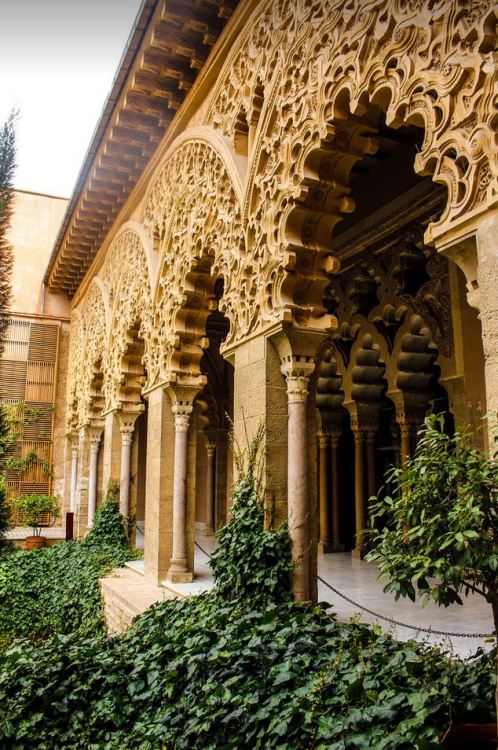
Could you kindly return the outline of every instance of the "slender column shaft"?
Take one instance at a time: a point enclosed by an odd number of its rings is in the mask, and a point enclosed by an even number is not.
[[[329,507],[329,458],[328,454],[329,444],[329,436],[323,432],[318,434],[319,452],[319,502],[320,524],[320,546],[323,552],[329,552],[331,547],[330,540]]]
[[[193,407],[192,403],[178,402],[173,407],[175,426],[174,480],[173,485],[173,527],[172,556],[167,578],[173,581],[183,581],[192,579],[192,573],[188,572],[187,557],[186,533],[187,487],[187,464],[188,430],[190,416]]]
[[[367,468],[368,486],[368,498],[375,494],[377,489],[376,484],[375,457],[375,432],[371,431],[368,431],[366,437]]]
[[[89,473],[88,486],[88,507],[87,511],[88,515],[87,522],[88,527],[92,527],[96,509],[97,491],[98,451],[99,453],[100,436],[100,432],[97,434],[91,434],[90,439]]]
[[[124,517],[129,516],[130,512],[129,504],[130,486],[130,476],[131,454],[133,431],[121,431],[122,439],[120,473],[120,492],[119,499],[120,512]]]
[[[308,501],[308,477],[307,456],[306,411],[309,376],[314,368],[314,362],[289,359],[282,364],[281,371],[286,376],[288,404],[288,479],[287,483],[288,503],[288,521],[294,566],[292,580],[293,597],[298,601],[309,601],[311,594],[309,575],[310,571],[310,523]]]
[[[214,534],[215,528],[215,513],[215,474],[216,448],[214,443],[207,442],[206,446],[207,456],[206,485],[206,519],[205,534],[210,535]]]
[[[70,512],[75,512],[76,510],[77,483],[78,479],[78,443],[72,442],[71,445],[71,474],[70,497]]]
[[[364,460],[364,453],[365,437],[362,429],[354,429],[355,449],[355,520],[356,538],[354,556],[361,557],[363,549],[363,532],[365,528],[366,522],[365,493]]]
[[[411,424],[400,424],[401,438],[401,464],[404,466],[411,455]]]
[[[343,549],[341,542],[340,513],[339,500],[339,434],[332,434],[331,440],[332,462],[332,540],[333,550],[336,551]]]

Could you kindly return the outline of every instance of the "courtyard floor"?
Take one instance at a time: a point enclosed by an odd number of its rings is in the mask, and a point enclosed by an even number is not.
[[[396,602],[394,596],[383,592],[383,584],[377,580],[377,569],[375,565],[359,560],[353,560],[348,553],[320,555],[318,563],[318,599],[330,604],[339,621],[347,622],[353,617],[370,624],[377,623],[400,640],[414,639],[434,644],[442,644],[454,654],[463,657],[471,656],[479,646],[490,648],[492,644],[487,644],[484,637],[474,637],[480,633],[492,633],[493,625],[490,608],[480,596],[468,596],[463,604],[440,609],[434,602],[424,606],[420,603],[403,599]],[[164,585],[170,594],[181,596],[195,595],[213,587],[213,576],[208,564],[208,555],[216,546],[215,538],[198,532],[196,536],[195,559],[195,581],[189,584],[172,584],[165,581]],[[138,572],[143,572],[143,561],[128,564]],[[443,631],[453,635],[443,635],[432,631]],[[390,619],[395,620],[403,625],[393,624]],[[366,612],[361,607],[371,610],[374,614]],[[333,587],[333,592],[327,584]]]

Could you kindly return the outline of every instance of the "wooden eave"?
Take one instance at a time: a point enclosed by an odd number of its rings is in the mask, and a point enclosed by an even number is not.
[[[239,0],[143,0],[112,87],[82,166],[51,255],[44,281],[51,290],[64,293],[70,297],[74,295],[107,234],[157,148],[177,110],[183,102]]]

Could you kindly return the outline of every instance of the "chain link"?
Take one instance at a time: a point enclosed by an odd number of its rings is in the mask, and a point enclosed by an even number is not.
[[[318,580],[338,596],[359,609],[377,618],[398,626],[410,629],[417,632],[425,632],[432,635],[436,635],[456,637],[477,638],[481,639],[484,638],[494,637],[495,633],[461,633],[436,630],[431,627],[414,626],[377,613],[365,607],[354,601],[344,594],[318,575]],[[195,544],[204,555],[209,558],[210,556],[200,545],[196,540]]]
[[[398,626],[410,629],[419,632],[425,632],[434,635],[457,637],[476,638],[482,639],[483,638],[494,637],[494,632],[490,633],[462,633],[436,630],[431,627],[414,626],[377,613],[365,607],[354,601],[334,587],[318,575],[318,580],[332,591],[338,596],[345,600],[352,605],[377,618]]]

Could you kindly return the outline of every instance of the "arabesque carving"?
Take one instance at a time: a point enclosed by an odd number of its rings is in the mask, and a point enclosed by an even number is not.
[[[143,222],[161,258],[155,305],[153,357],[148,366],[149,384],[171,377],[171,373],[183,373],[186,378],[198,376],[200,358],[205,344],[205,323],[210,312],[216,308],[215,282],[223,278],[224,288],[219,307],[232,324],[227,339],[232,340],[248,331],[257,311],[253,309],[252,281],[254,271],[247,262],[244,246],[240,203],[226,166],[214,147],[201,139],[181,144],[165,162],[150,191],[144,211]]]
[[[118,238],[109,251],[101,276],[108,290],[112,313],[110,334],[104,366],[104,382],[105,411],[118,408],[131,409],[138,407],[145,374],[149,363],[153,358],[150,348],[153,322],[152,299],[146,255],[140,238],[133,230],[127,230]]]
[[[264,280],[255,291],[263,322],[291,316],[299,326],[327,326],[320,300],[325,281],[332,229],[344,212],[355,208],[349,199],[349,173],[358,159],[376,150],[376,112],[384,111],[389,127],[411,124],[422,126],[426,134],[414,167],[419,174],[430,174],[449,191],[445,209],[440,219],[428,228],[428,238],[441,234],[464,218],[495,203],[498,196],[498,145],[496,141],[497,110],[494,105],[497,83],[497,66],[495,58],[497,9],[489,0],[458,4],[449,0],[439,0],[435,3],[383,0],[319,0],[268,0],[254,14],[240,50],[232,56],[209,113],[213,125],[235,140],[241,121],[254,122],[254,101],[258,102],[259,130],[252,160],[247,201],[247,252],[254,258],[263,258]]]

